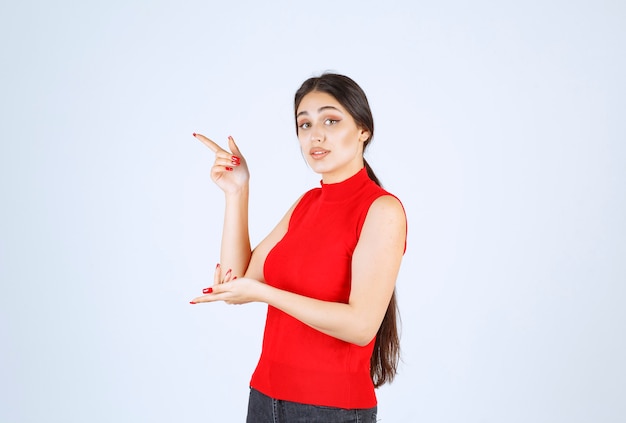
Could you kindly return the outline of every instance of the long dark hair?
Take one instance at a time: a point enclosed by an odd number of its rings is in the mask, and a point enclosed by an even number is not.
[[[364,151],[371,142],[374,132],[374,123],[372,113],[366,95],[357,83],[347,76],[331,73],[326,73],[318,77],[313,77],[306,80],[296,92],[294,102],[294,116],[305,95],[313,91],[326,93],[332,96],[345,108],[355,121],[358,127],[369,131],[370,136],[364,143]],[[394,288],[385,316],[377,333],[370,363],[370,374],[375,387],[379,387],[393,380],[396,374],[400,355],[400,343],[398,327],[399,315],[395,289]],[[364,163],[368,175],[377,185],[382,186],[372,169],[364,158]]]

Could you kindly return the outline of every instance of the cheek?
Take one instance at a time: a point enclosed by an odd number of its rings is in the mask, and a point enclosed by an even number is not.
[[[304,151],[305,145],[305,140],[299,137],[298,136],[298,141],[300,148],[300,149]]]
[[[347,148],[357,148],[359,143],[359,134],[352,130],[346,130],[339,134],[338,138],[343,146]]]

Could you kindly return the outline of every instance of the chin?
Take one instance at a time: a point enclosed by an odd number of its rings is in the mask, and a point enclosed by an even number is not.
[[[333,170],[333,167],[329,165],[315,161],[312,160],[308,162],[309,166],[315,173],[322,174],[329,172]]]

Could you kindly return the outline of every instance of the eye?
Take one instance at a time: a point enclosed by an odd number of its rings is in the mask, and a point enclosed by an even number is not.
[[[311,126],[309,122],[303,122],[298,125],[298,127],[301,129],[307,129]]]
[[[324,122],[325,125],[329,126],[334,125],[340,121],[336,119],[327,118]]]

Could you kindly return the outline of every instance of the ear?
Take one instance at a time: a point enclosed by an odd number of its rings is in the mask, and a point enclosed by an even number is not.
[[[371,136],[371,135],[370,131],[364,128],[360,128],[359,140],[360,142],[364,142],[368,140]]]

